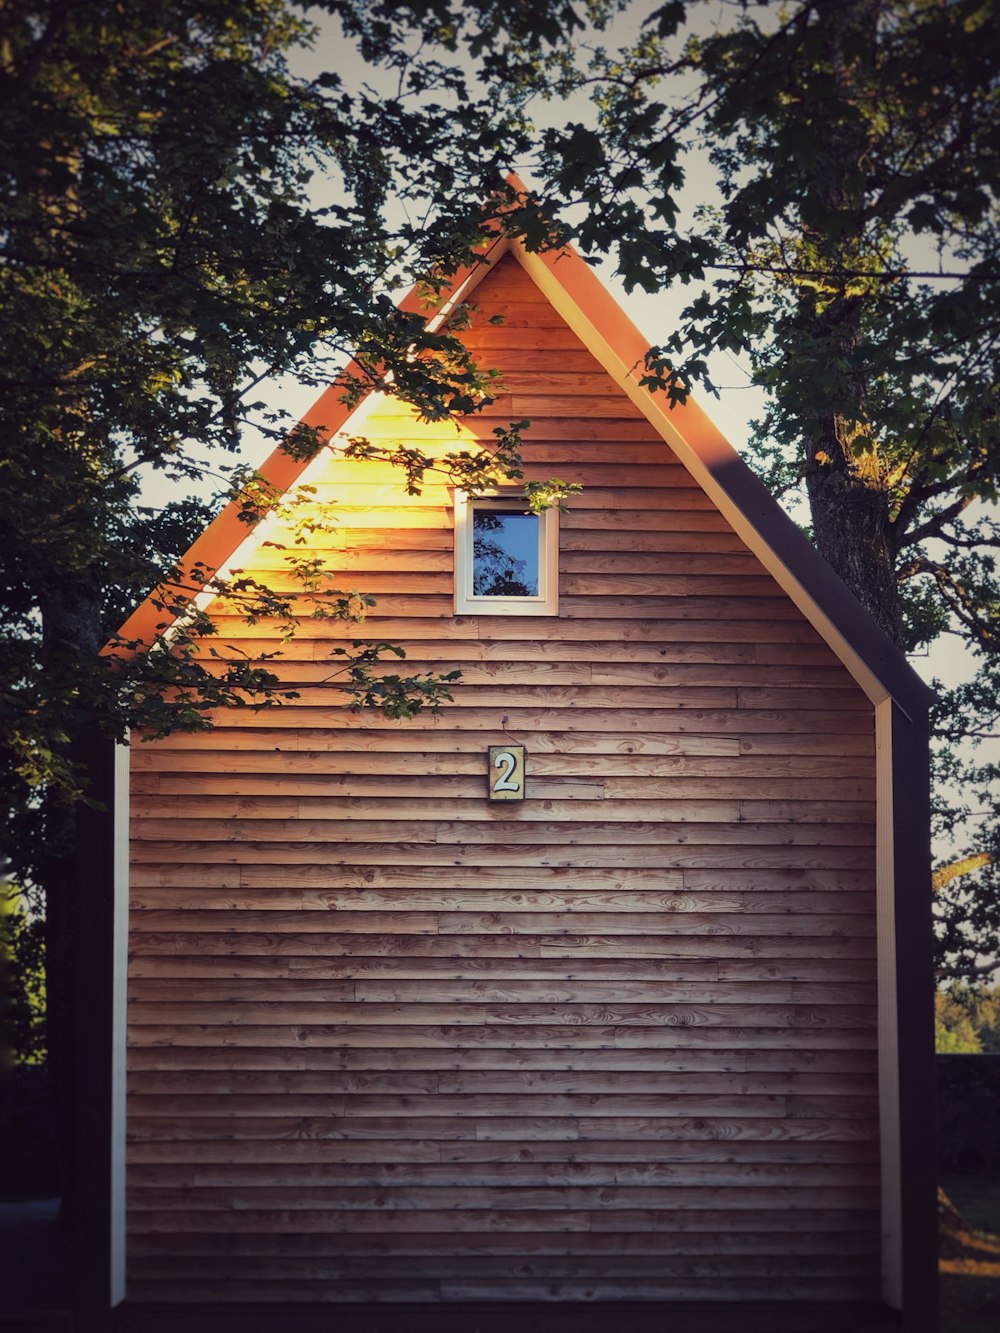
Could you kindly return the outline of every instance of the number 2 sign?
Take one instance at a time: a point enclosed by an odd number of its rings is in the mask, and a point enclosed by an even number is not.
[[[490,746],[489,751],[489,800],[524,800],[524,746],[508,745],[505,746]]]

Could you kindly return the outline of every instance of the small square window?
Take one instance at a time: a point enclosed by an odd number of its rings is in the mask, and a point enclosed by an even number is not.
[[[522,497],[513,493],[471,497],[458,490],[455,496],[456,553],[455,614],[500,615],[556,615],[558,608],[557,554],[558,548],[558,511],[550,510],[537,514],[530,511]]]

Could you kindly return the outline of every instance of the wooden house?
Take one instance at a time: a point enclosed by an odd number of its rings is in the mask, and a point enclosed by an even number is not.
[[[268,468],[280,488],[307,481],[340,506],[337,536],[318,539],[346,587],[378,598],[365,626],[307,619],[289,643],[213,604],[220,642],[280,652],[280,671],[301,697],[278,709],[218,716],[216,729],[122,750],[117,807],[132,850],[118,865],[117,941],[129,956],[127,1007],[119,994],[112,1092],[112,1188],[103,1195],[116,1328],[185,1328],[206,1308],[208,1328],[381,1329],[505,1328],[845,1329],[884,1314],[911,1330],[932,1328],[934,1279],[926,689],[693,403],[673,410],[637,382],[646,342],[578,256],[530,254],[503,238],[448,296],[477,306],[465,341],[505,375],[505,392],[459,427],[427,424],[395,400],[369,399],[351,416],[331,391],[309,417],[329,429],[440,451],[491,438],[494,426],[525,417],[527,476],[580,483],[565,512],[529,519],[508,492],[471,501],[433,478],[413,497],[390,466],[325,457],[305,467],[277,454]],[[362,634],[403,646],[408,670],[462,669],[453,702],[404,722],[346,708],[331,649]],[[229,510],[198,540],[190,560],[280,577],[280,520],[250,536]],[[128,634],[150,633],[157,614],[148,604],[129,623]]]

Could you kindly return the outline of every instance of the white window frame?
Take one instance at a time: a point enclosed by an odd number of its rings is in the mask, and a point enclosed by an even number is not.
[[[464,491],[456,489],[454,497],[455,543],[455,615],[553,616],[558,614],[558,508],[551,508],[538,514],[539,547],[538,564],[539,594],[532,597],[512,597],[478,596],[473,593],[473,513],[476,507],[493,508],[515,512],[527,512],[528,506],[522,492],[514,490],[493,490],[471,496]]]

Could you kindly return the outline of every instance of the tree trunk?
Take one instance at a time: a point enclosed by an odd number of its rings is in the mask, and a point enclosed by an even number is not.
[[[852,440],[855,431],[844,417],[836,416],[818,426],[816,437],[810,442],[805,475],[816,543],[822,555],[895,644],[902,643],[901,611],[895,574],[888,491],[882,466],[876,452],[854,456]]]
[[[840,0],[825,7],[817,20],[836,88],[812,122],[820,151],[815,167],[816,195],[811,204],[812,227],[806,227],[806,237],[828,275],[820,292],[809,286],[800,289],[798,320],[807,346],[825,355],[835,388],[817,396],[817,411],[804,438],[806,482],[817,548],[893,642],[902,642],[901,612],[896,581],[887,474],[868,416],[868,368],[860,361],[864,313],[871,294],[849,274],[874,267],[864,240],[868,219],[865,162],[870,140],[864,116],[856,114],[856,103],[873,71],[864,64],[865,56],[845,57],[845,51],[875,51],[880,0]]]
[[[74,1166],[71,1150],[75,1106],[73,978],[77,960],[75,921],[77,895],[81,892],[77,847],[81,809],[70,793],[50,789],[44,797],[43,846],[36,862],[45,904],[46,964],[46,1033],[60,1157],[57,1167],[64,1201],[69,1197]],[[58,588],[49,588],[42,602],[42,648],[46,679],[51,685],[50,703],[55,704],[63,681],[70,680],[69,666],[79,669],[80,659],[98,660],[102,642],[100,599],[96,590],[96,579],[85,574],[77,578],[67,577]],[[81,746],[91,727],[91,711],[85,698],[65,701],[63,722],[65,759],[79,768],[81,784],[86,783]]]

